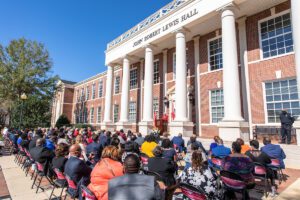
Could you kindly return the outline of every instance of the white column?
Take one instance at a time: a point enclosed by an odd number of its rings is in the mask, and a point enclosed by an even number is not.
[[[164,49],[163,52],[163,89],[164,87],[163,92],[163,97],[167,96],[167,55],[168,49]],[[167,112],[166,111],[166,107],[164,104],[163,109],[163,113]]]
[[[200,61],[200,49],[199,44],[200,36],[196,36],[193,38],[194,42],[194,52],[195,70],[195,100],[196,118],[196,131],[201,137],[201,111],[200,94],[200,76],[199,78],[200,71],[199,67]]]
[[[148,122],[154,121],[153,120],[153,68],[154,70],[153,61],[153,53],[151,48],[150,47],[146,47],[145,50],[145,67],[144,86],[144,98],[143,117],[143,121]]]
[[[123,60],[123,69],[122,82],[122,86],[121,103],[121,107],[120,122],[128,122],[128,118],[129,94],[130,68],[130,63],[129,59],[125,57]]]
[[[187,110],[187,91],[186,70],[186,45],[185,36],[183,32],[179,30],[176,34],[176,71],[175,96],[176,106],[175,117],[175,121],[188,121]]]
[[[143,91],[144,82],[143,78],[144,68],[144,59],[141,59],[140,62],[140,115],[139,117],[141,122],[143,118],[143,93],[144,89]]]
[[[300,29],[299,16],[298,16],[300,12],[300,1],[298,0],[291,0],[291,8],[292,26],[293,35],[294,47],[294,52],[295,64],[297,79],[297,83],[298,91],[300,91],[300,37],[299,39],[300,33]]]
[[[237,47],[236,36],[235,17],[231,7],[226,7],[222,12],[222,40],[223,62],[223,79],[224,101],[224,116],[223,121],[243,121],[241,113],[241,105],[240,86],[238,66]]]
[[[111,114],[112,96],[112,90],[113,72],[113,68],[112,66],[108,66],[107,71],[106,81],[105,98],[105,106],[104,111],[105,109],[104,118],[103,122],[111,122]]]

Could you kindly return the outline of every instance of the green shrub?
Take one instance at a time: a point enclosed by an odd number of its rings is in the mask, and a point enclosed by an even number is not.
[[[69,126],[70,125],[70,121],[67,117],[66,115],[62,114],[57,120],[55,126],[59,128],[63,126]]]

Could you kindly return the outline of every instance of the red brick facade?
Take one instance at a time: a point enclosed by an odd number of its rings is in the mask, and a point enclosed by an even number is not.
[[[246,24],[247,49],[249,76],[251,111],[253,125],[258,124],[266,124],[265,117],[265,107],[263,85],[264,81],[276,80],[275,71],[281,70],[282,75],[280,79],[283,79],[296,76],[294,58],[294,54],[292,53],[266,59],[262,59],[260,55],[259,24],[259,20],[264,19],[272,15],[270,9],[246,17]],[[220,28],[216,30],[200,36],[199,43],[199,57],[200,63],[195,63],[195,53],[194,40],[186,41],[187,55],[187,86],[193,86],[192,94],[195,94],[195,79],[198,75],[200,82],[200,108],[201,110],[200,115],[201,121],[196,121],[196,110],[193,104],[189,111],[192,112],[192,120],[200,129],[199,134],[203,137],[212,137],[218,134],[218,124],[211,123],[210,91],[216,89],[221,89],[223,84],[223,69],[211,71],[209,69],[208,40],[223,35]],[[97,123],[97,107],[101,106],[102,110],[101,121],[102,123],[104,116],[104,111],[106,83],[106,73],[104,73],[74,85],[74,92],[67,90],[65,92],[65,99],[69,100],[73,97],[73,112],[71,113],[70,109],[71,105],[64,105],[64,112],[71,116],[72,123],[75,123],[74,111],[76,102],[76,92],[81,92],[81,88],[85,89],[88,85],[91,91],[93,82],[96,83],[96,98],[91,100],[92,90],[90,93],[90,97],[86,104],[89,113],[90,108],[94,106],[94,120],[91,124],[96,127],[100,127],[100,123]],[[175,47],[167,49],[167,57],[166,80],[164,80],[163,67],[163,51],[154,56],[154,60],[159,60],[159,83],[153,85],[153,98],[159,98],[159,117],[161,118],[164,113],[164,106],[163,98],[169,94],[164,94],[164,86],[167,85],[167,93],[175,90],[175,81],[173,78],[173,55],[175,51]],[[141,104],[144,92],[141,82],[140,77],[144,77],[139,73],[144,72],[144,61],[132,63],[131,68],[137,68],[137,88],[130,90],[129,98],[129,102],[136,102],[136,122],[132,124],[132,131],[138,131],[138,124],[141,120],[142,111]],[[114,117],[114,105],[119,105],[118,120],[120,117],[121,105],[122,71],[122,67],[114,70],[113,85],[113,90],[115,86],[115,77],[120,75],[120,94],[115,94],[113,92],[111,114],[113,120]],[[290,7],[290,1],[275,6],[275,14],[288,10]],[[103,80],[103,97],[98,98],[98,83],[100,79]],[[240,62],[240,58],[238,55],[240,67],[245,67]],[[196,74],[196,67],[199,67],[199,74]],[[237,38],[239,50],[239,46],[240,40]],[[239,36],[238,31],[238,24],[237,27],[237,36]],[[167,108],[166,112],[168,115],[169,111]],[[172,109],[170,104],[169,109]]]

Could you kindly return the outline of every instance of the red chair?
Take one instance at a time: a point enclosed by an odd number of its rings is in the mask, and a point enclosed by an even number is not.
[[[82,197],[86,200],[97,200],[96,196],[94,195],[92,191],[89,190],[86,186],[82,185],[81,184]]]
[[[41,184],[43,179],[46,178],[51,185],[54,183],[47,177],[47,176],[44,171],[44,167],[41,163],[37,162],[35,162],[37,166],[37,170],[35,178],[33,182],[32,188],[32,190],[34,186],[37,186],[36,193],[37,193],[40,188],[43,192],[45,188],[41,187]],[[38,182],[37,184],[35,183]]]
[[[182,193],[183,194],[187,197],[192,200],[206,200],[207,198],[204,191],[197,188],[193,186],[189,185],[185,183],[180,183],[179,188],[181,189]]]
[[[78,196],[76,196],[72,194],[68,191],[69,188],[74,189],[72,190],[77,191],[77,184],[67,175],[65,175],[66,181],[67,179],[68,186],[66,192],[66,194],[64,200],[65,200],[67,196],[69,196],[73,199],[74,199]]]
[[[281,184],[282,181],[285,181],[284,175],[280,164],[280,160],[275,158],[271,158],[271,162],[272,163],[268,164],[268,167],[274,171],[276,171],[277,172],[279,184]]]
[[[223,159],[218,157],[212,157],[211,159],[212,167],[215,171],[219,171],[222,170],[223,163]]]
[[[244,181],[241,176],[235,173],[227,171],[222,170],[221,172],[220,170],[220,177],[222,181],[224,189],[231,192],[235,192],[242,193],[242,199],[244,200],[249,199],[249,194],[247,189],[247,185]]]
[[[62,188],[59,198],[61,199],[64,188],[67,186],[67,181],[63,173],[64,172],[61,172],[58,168],[54,168],[54,172],[55,172],[57,178],[53,183],[53,188],[49,198],[49,200],[51,200],[51,198],[56,187],[57,188]]]
[[[142,169],[147,170],[148,170],[148,161],[149,157],[145,154],[141,154],[140,158],[142,166]]]
[[[264,181],[264,193],[267,198],[268,179],[267,176],[267,168],[263,165],[259,163],[255,162],[254,163],[254,170],[253,174],[256,180],[257,179]]]

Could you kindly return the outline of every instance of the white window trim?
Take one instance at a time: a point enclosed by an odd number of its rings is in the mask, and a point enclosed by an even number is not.
[[[103,107],[99,106],[97,108],[97,114],[96,118],[97,116],[96,123],[99,124],[102,122],[102,115],[101,117],[102,113],[102,108]],[[99,107],[101,111],[100,114],[100,121],[98,120],[99,118]]]
[[[118,74],[116,77],[115,75],[114,82],[114,95],[118,95],[122,92],[120,92],[120,88],[121,84],[120,86],[121,80],[121,78]],[[116,80],[118,76],[119,78],[119,91],[117,94],[116,92],[115,88],[116,90]]]
[[[211,104],[211,92],[217,90],[223,90],[223,101],[224,113],[225,111],[224,96],[224,92],[223,88],[213,88],[215,89],[210,89],[209,92],[209,105],[210,119],[210,123],[208,124],[213,125],[217,125],[220,123],[218,122],[212,122],[212,111],[211,107],[212,109]]]
[[[266,125],[270,125],[279,126],[280,124],[281,123],[271,122],[269,124],[268,117],[267,108],[266,93],[265,84],[268,83],[276,81],[282,81],[287,80],[296,79],[296,77],[288,77],[280,79],[267,80],[262,82],[263,96],[264,107],[265,123]],[[299,96],[298,97],[299,99]]]
[[[113,104],[113,119],[113,123],[115,123],[119,121],[119,104],[118,104]],[[114,120],[115,118],[115,109],[116,105],[118,106],[118,116],[117,119],[118,117],[117,121]]]
[[[160,61],[159,59],[155,59],[153,62],[153,85],[155,85],[160,84],[161,80],[160,79],[159,69]],[[159,77],[158,80],[159,78],[158,83],[154,83],[154,63],[157,62],[158,62],[158,71]]]
[[[103,85],[103,81],[101,78],[98,82],[98,98],[102,98],[104,95],[104,91],[103,93],[104,89]],[[102,91],[102,95],[100,96],[100,83],[101,81],[101,85],[102,89],[101,88]]]
[[[138,71],[137,72],[137,82],[136,87],[131,89],[130,86],[131,88],[130,83],[131,79],[130,78],[130,74],[132,70],[139,70],[137,69],[136,65],[135,67],[130,68],[129,73],[129,87],[130,91],[133,90],[138,89],[139,88],[138,79]]]
[[[259,61],[262,61],[272,59],[283,56],[287,55],[294,53],[295,49],[294,47],[292,52],[290,52],[274,56],[271,56],[267,58],[263,58],[262,42],[261,35],[261,28],[260,24],[264,22],[277,17],[285,14],[290,13],[291,16],[291,12],[290,9],[288,9],[286,10],[281,12],[262,19],[258,21],[258,28],[259,42],[259,46],[260,56]],[[291,27],[293,22],[292,21],[292,16],[291,19]],[[294,39],[294,37],[293,30],[292,31],[292,35]],[[294,40],[293,41],[294,43]]]
[[[91,107],[90,110],[90,121],[89,119],[90,123],[89,121],[90,124],[94,123],[94,111],[95,111],[94,107]],[[93,110],[93,114],[92,112]]]
[[[223,35],[219,35],[215,37],[207,40],[207,48],[208,62],[208,72],[210,72],[223,69],[224,65],[222,68],[214,70],[211,70],[210,61],[210,47],[209,43],[214,40],[216,40],[223,37],[221,36]],[[223,57],[223,46],[222,48],[222,59]],[[222,42],[223,44],[223,41]]]
[[[130,101],[128,107],[128,121],[132,123],[135,122],[136,122],[137,118],[137,102],[135,101]],[[135,106],[135,113],[132,114],[135,114],[135,119],[131,120],[130,117],[130,103],[133,103]]]

